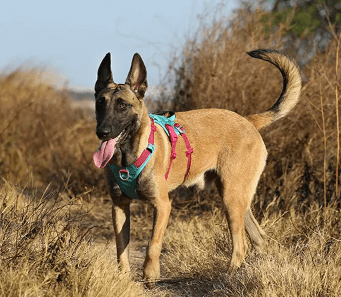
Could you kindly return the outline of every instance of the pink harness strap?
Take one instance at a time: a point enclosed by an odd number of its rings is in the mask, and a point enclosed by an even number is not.
[[[167,171],[165,177],[167,181],[169,174],[173,160],[176,158],[176,144],[178,140],[178,137],[175,131],[173,126],[166,124],[165,126],[169,133],[169,135],[171,143],[171,154],[170,163]],[[193,153],[193,149],[191,146],[188,138],[183,127],[180,124],[176,123],[173,125],[177,128],[181,135],[184,140],[187,149],[186,154],[187,159],[188,157],[187,167],[187,171],[186,171],[184,179],[186,179],[189,173],[191,165],[191,154]]]
[[[135,161],[134,165],[137,167],[140,167],[147,159],[152,152],[147,148],[142,152],[142,153],[139,158]],[[152,118],[150,118],[151,124],[151,130],[148,141],[148,144],[153,145],[154,145],[154,134],[156,131],[156,127]]]
[[[189,173],[191,165],[191,156],[193,152],[193,148],[191,146],[188,138],[185,132],[185,130],[180,124],[176,123],[175,124],[174,126],[178,129],[180,133],[183,138],[186,145],[187,151],[186,150],[186,155],[188,159],[187,166],[187,170],[185,175],[185,179],[186,179]]]
[[[171,154],[170,163],[167,171],[165,177],[166,181],[168,178],[168,177],[171,167],[173,161],[176,157],[176,145],[178,138],[178,137],[175,131],[173,126],[166,124],[165,126],[169,133],[169,135],[171,143]]]

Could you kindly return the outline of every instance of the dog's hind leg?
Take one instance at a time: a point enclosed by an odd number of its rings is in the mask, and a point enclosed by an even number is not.
[[[260,226],[254,217],[250,208],[246,211],[245,218],[245,227],[246,231],[250,238],[251,242],[255,249],[259,252],[261,252],[264,246],[264,240],[266,236],[266,234]]]
[[[130,271],[129,260],[129,252],[130,230],[130,200],[124,199],[125,201],[121,203],[113,203],[112,210],[112,215],[113,223],[116,239],[117,258],[120,268],[122,272],[126,272]]]
[[[250,211],[250,205],[254,195],[260,176],[265,164],[266,154],[265,148],[254,143],[253,146],[248,146],[247,155],[244,151],[240,150],[240,155],[234,154],[235,162],[224,162],[223,155],[217,171],[219,178],[219,187],[222,198],[227,211],[227,217],[232,238],[233,248],[231,261],[229,271],[240,267],[245,258],[247,246],[246,241],[245,228],[254,244],[258,247],[262,247],[262,235],[265,234],[261,229]],[[234,166],[229,165],[234,163]]]
[[[229,225],[230,232],[232,237],[233,250],[229,270],[229,272],[237,268],[241,265],[244,260],[246,253],[246,247],[247,249],[245,234],[244,219],[245,215],[248,205],[248,199],[245,199],[245,197],[241,197],[241,191],[237,188],[240,188],[231,183],[223,185],[222,192],[222,196],[227,212],[227,218]]]
[[[151,287],[155,281],[160,277],[160,268],[159,259],[161,251],[162,245],[162,238],[165,230],[167,226],[170,213],[171,209],[171,205],[166,188],[159,184],[159,188],[164,188],[161,194],[159,190],[158,195],[154,203],[154,218],[152,236],[150,241],[148,247],[144,264],[144,268],[143,275],[146,280],[150,281]]]

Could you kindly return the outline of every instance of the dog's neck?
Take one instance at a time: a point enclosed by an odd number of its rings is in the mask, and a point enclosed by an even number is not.
[[[119,147],[116,151],[113,157],[113,162],[116,166],[125,167],[131,164],[133,164],[147,146],[148,144],[148,140],[151,129],[151,125],[147,109],[144,105],[141,120],[137,119],[135,123],[133,123],[132,127],[128,134],[126,139]]]

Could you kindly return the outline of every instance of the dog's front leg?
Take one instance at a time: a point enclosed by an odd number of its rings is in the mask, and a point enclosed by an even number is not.
[[[160,276],[160,268],[159,259],[161,251],[162,245],[162,238],[165,230],[167,226],[171,208],[171,204],[168,196],[168,192],[164,192],[163,195],[159,195],[156,200],[154,206],[154,215],[153,230],[151,239],[147,250],[146,257],[144,264],[144,271],[143,275],[146,280],[151,281],[151,284],[157,280]]]
[[[114,200],[112,207],[112,216],[114,229],[116,237],[117,258],[120,268],[122,272],[126,272],[130,271],[129,260],[129,253],[130,231],[130,201],[126,199],[122,200],[124,201],[116,202]]]

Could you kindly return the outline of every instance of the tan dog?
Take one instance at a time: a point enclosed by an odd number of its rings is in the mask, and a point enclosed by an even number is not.
[[[264,244],[265,233],[254,218],[250,206],[258,182],[266,162],[267,152],[258,130],[287,114],[295,105],[299,98],[301,87],[301,79],[297,65],[285,56],[275,50],[257,50],[247,53],[251,56],[270,62],[281,71],[283,78],[283,91],[274,105],[266,112],[245,118],[231,111],[218,109],[196,110],[176,113],[176,122],[184,127],[194,151],[192,155],[192,163],[188,177],[184,180],[187,167],[186,146],[181,136],[176,146],[177,157],[174,161],[167,181],[164,177],[170,162],[171,147],[169,138],[158,124],[155,134],[155,152],[139,176],[136,188],[142,201],[146,201],[154,207],[154,222],[152,236],[148,247],[144,264],[144,276],[147,280],[154,281],[160,277],[159,259],[163,235],[166,228],[171,208],[168,192],[182,185],[188,186],[197,185],[203,189],[206,180],[214,176],[217,180],[218,189],[226,207],[228,221],[233,243],[233,251],[229,270],[237,268],[242,264],[246,254],[245,229],[256,249],[260,250]],[[129,271],[128,251],[130,238],[130,207],[131,200],[123,195],[111,170],[106,166],[106,162],[122,167],[133,164],[147,146],[152,127],[143,98],[147,87],[147,74],[145,66],[140,56],[135,54],[125,84],[116,84],[113,80],[110,63],[110,54],[108,53],[103,60],[98,70],[98,77],[95,87],[97,128],[96,133],[102,141],[98,162],[107,161],[100,166],[104,167],[113,203],[112,212],[114,229],[116,234],[117,256],[122,271]]]

